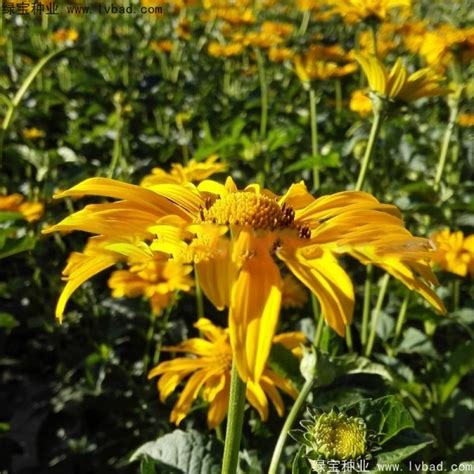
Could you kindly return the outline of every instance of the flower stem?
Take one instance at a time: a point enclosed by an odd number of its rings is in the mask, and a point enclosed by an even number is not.
[[[404,298],[401,306],[400,309],[397,319],[395,331],[395,341],[397,341],[401,334],[406,317],[407,310],[409,301],[410,293],[407,293]]]
[[[303,36],[306,32],[308,27],[311,14],[311,12],[309,9],[304,12],[301,24],[298,32],[298,36]]]
[[[260,133],[260,137],[263,138],[266,136],[268,113],[268,90],[265,70],[264,61],[261,51],[257,48],[255,48],[255,52],[258,66],[259,79],[260,83],[261,101],[261,110]]]
[[[370,357],[373,347],[375,339],[376,331],[381,310],[383,302],[388,285],[390,275],[387,273],[383,276],[378,297],[375,308],[372,315],[371,325],[371,329],[367,346],[366,347],[365,356]]]
[[[321,338],[324,322],[324,318],[322,314],[320,314],[318,302],[314,294],[311,294],[311,300],[313,312],[314,319],[316,324],[316,328],[314,337],[313,344],[316,348],[319,347],[319,343]]]
[[[317,160],[318,152],[318,142],[317,119],[317,103],[315,90],[311,87],[309,90],[310,108],[310,114],[311,136],[311,150],[313,158]],[[313,189],[316,190],[319,188],[319,170],[317,164],[313,168]]]
[[[366,268],[366,278],[364,288],[364,293],[363,312],[362,317],[361,336],[361,345],[364,347],[367,341],[368,327],[369,316],[370,312],[371,294],[371,290],[372,286],[371,282],[372,278],[372,270],[373,268],[371,264],[368,264]]]
[[[459,97],[455,97],[453,101],[450,104],[450,116],[448,124],[445,131],[438,161],[437,171],[435,177],[434,186],[435,190],[438,190],[445,167],[447,159],[448,151],[455,125],[458,114],[459,106]]]
[[[302,406],[309,394],[315,382],[315,378],[313,377],[306,381],[287,417],[278,438],[272,457],[270,466],[267,474],[276,474],[277,472],[279,461],[289,432]]]
[[[222,469],[222,474],[233,474],[237,473],[239,452],[242,433],[244,412],[246,396],[246,384],[240,379],[235,362],[232,365],[230,394],[228,410],[225,442]]]
[[[367,146],[357,181],[355,190],[360,191],[362,190],[367,173],[369,165],[375,149],[375,144],[381,128],[383,120],[381,111],[376,102],[382,100],[377,98],[373,100],[373,105],[374,115],[371,129]]]

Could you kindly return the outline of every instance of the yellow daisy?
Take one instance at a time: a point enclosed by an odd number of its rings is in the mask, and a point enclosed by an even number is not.
[[[203,337],[189,339],[176,346],[166,347],[162,350],[168,351],[191,354],[195,357],[179,357],[169,361],[162,362],[150,371],[148,378],[159,377],[157,384],[161,402],[165,402],[183,380],[189,377],[170,415],[170,421],[178,425],[188,414],[194,402],[200,393],[204,401],[208,403],[207,421],[209,428],[214,428],[222,422],[227,413],[230,387],[232,360],[232,349],[229,338],[229,331],[216,326],[208,319],[200,318],[194,326],[200,331]],[[258,412],[263,422],[268,419],[269,409],[268,397],[281,418],[284,413],[284,403],[278,389],[296,399],[298,392],[289,380],[279,375],[267,366],[258,382],[248,382],[246,390],[246,399]],[[305,342],[305,336],[301,333],[283,333],[275,337],[274,343],[279,343],[291,350],[296,349]]]
[[[433,259],[443,270],[465,277],[468,273],[474,278],[474,234],[464,237],[464,234],[460,231],[451,232],[449,229],[445,229],[432,235],[432,239],[435,245],[436,249]]]
[[[178,163],[173,163],[171,166],[171,171],[167,172],[160,168],[154,168],[151,173],[143,178],[141,185],[146,187],[158,184],[171,183],[180,184],[184,184],[188,182],[198,182],[208,178],[212,175],[218,173],[225,171],[227,168],[227,164],[218,162],[218,155],[211,155],[206,160],[199,162],[194,159],[192,159],[184,166]]]
[[[426,68],[417,71],[409,75],[407,70],[403,65],[400,57],[389,72],[382,62],[374,56],[356,54],[355,56],[365,73],[371,90],[379,95],[388,99],[398,99],[406,102],[410,102],[425,97],[430,97],[443,95],[447,94],[450,90],[440,85],[442,78],[435,73],[432,69]]]
[[[172,297],[177,290],[189,292],[194,284],[193,280],[189,275],[192,271],[192,266],[188,265],[181,265],[169,259],[162,254],[156,253],[150,257],[136,261],[128,261],[129,269],[125,270],[118,270],[113,272],[108,280],[108,284],[112,291],[112,296],[117,298],[126,297],[132,298],[142,296],[149,301],[154,315],[159,315],[164,308],[169,304]]]
[[[411,0],[327,0],[328,4],[333,7],[333,12],[342,16],[347,23],[351,24],[368,19],[373,19],[381,21],[386,20],[390,11],[395,8],[399,8],[403,9],[405,14],[410,12],[411,6]]]
[[[40,219],[44,212],[44,206],[42,203],[36,202],[25,201],[23,196],[17,193],[5,196],[0,196],[0,211],[4,211],[17,212],[23,215],[23,216],[28,222],[32,222],[36,220]]]
[[[432,250],[428,240],[412,236],[404,227],[398,209],[391,205],[381,203],[368,193],[346,191],[315,199],[301,182],[293,185],[280,197],[254,183],[240,191],[229,176],[224,185],[207,179],[198,185],[158,184],[146,188],[104,178],[88,179],[54,197],[96,195],[119,199],[115,202],[89,205],[44,232],[79,230],[98,235],[96,247],[85,267],[68,269],[66,285],[59,300],[55,315],[61,319],[68,298],[80,284],[125,256],[148,254],[153,251],[164,252],[177,263],[188,264],[193,262],[203,291],[217,309],[229,308],[229,332],[235,360],[241,380],[257,382],[262,376],[277,326],[281,303],[282,283],[278,260],[318,297],[325,320],[341,336],[351,322],[354,305],[354,292],[351,280],[336,258],[347,253],[365,264],[371,263],[384,269],[428,300],[438,311],[444,312],[444,306],[429,285],[438,283],[429,266]]]

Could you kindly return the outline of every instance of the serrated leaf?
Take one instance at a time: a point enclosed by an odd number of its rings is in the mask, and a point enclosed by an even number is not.
[[[382,445],[398,434],[401,431],[408,428],[414,428],[414,422],[412,417],[408,411],[403,405],[395,396],[391,395],[374,400],[363,400],[358,403],[359,413],[366,423],[368,428],[380,434],[379,443]]]
[[[216,440],[202,434],[195,430],[191,430],[187,432],[180,430],[175,431],[143,445],[135,451],[130,460],[135,461],[148,458],[157,462],[160,468],[157,472],[164,473],[201,474],[220,474],[221,469],[220,460],[222,456],[221,447]]]
[[[292,469],[291,474],[310,474],[311,470],[308,462],[305,457],[305,447],[301,446],[296,455],[293,461],[292,465]]]
[[[389,445],[384,448],[384,452],[380,453],[377,457],[378,464],[396,464],[406,459],[435,441],[431,436],[418,432],[412,429],[408,429],[395,438]]]

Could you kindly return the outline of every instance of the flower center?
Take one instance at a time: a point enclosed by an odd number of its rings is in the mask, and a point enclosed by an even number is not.
[[[244,191],[230,194],[222,198],[210,203],[200,211],[202,221],[223,225],[236,225],[247,226],[257,230],[275,230],[280,228],[291,227],[293,223],[295,214],[293,208],[285,205],[281,207],[276,200],[264,195]]]

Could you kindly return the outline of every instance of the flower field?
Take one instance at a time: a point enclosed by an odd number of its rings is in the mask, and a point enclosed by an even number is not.
[[[469,0],[220,0],[45,2],[3,2],[0,28],[0,472],[21,474],[68,473],[304,474],[314,472],[474,472],[474,180],[474,17]]]

